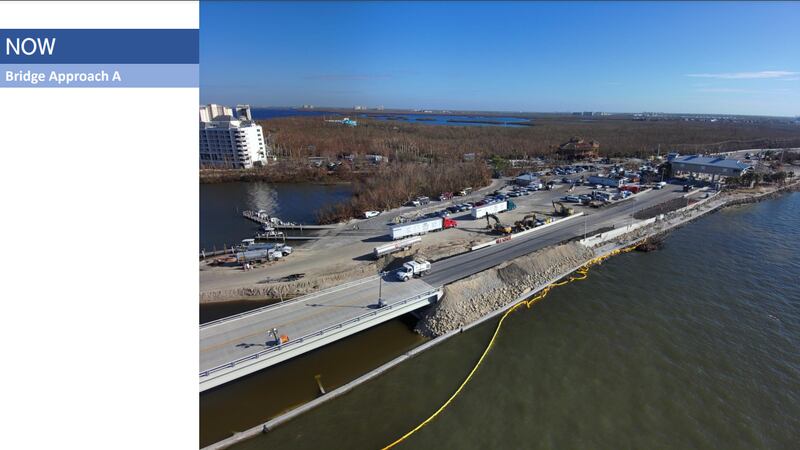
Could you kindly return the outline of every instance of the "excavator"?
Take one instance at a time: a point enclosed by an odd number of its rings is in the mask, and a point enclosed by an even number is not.
[[[530,214],[525,216],[520,220],[515,222],[514,228],[519,231],[523,231],[532,228],[536,226],[537,219],[535,214]]]
[[[570,207],[565,206],[562,202],[558,201],[554,201],[552,202],[555,212],[555,214],[561,216],[570,216],[574,213],[574,209]]]
[[[492,230],[496,233],[501,234],[511,234],[513,231],[512,227],[508,225],[502,224],[497,216],[493,214],[486,214],[487,224],[487,228]],[[489,218],[494,219],[495,223],[493,227]]]

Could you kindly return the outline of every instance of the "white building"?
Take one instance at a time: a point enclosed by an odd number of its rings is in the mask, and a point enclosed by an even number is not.
[[[262,127],[251,120],[240,120],[233,118],[230,114],[214,115],[219,112],[231,112],[230,107],[210,108],[217,105],[208,105],[200,108],[200,166],[215,166],[239,168],[249,168],[259,165],[265,165],[269,155],[269,151],[264,139]],[[212,120],[202,120],[208,116],[212,116]],[[249,106],[246,113],[241,115],[249,116]]]
[[[223,105],[213,104],[206,105],[200,105],[200,122],[207,122],[212,121],[221,116],[233,116],[233,110],[229,107]]]
[[[243,120],[252,121],[252,117],[250,105],[236,105],[236,116],[239,120]]]

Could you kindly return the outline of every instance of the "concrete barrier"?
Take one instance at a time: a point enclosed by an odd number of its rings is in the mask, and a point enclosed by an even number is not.
[[[479,244],[470,248],[471,251],[473,251],[492,246],[506,242],[538,231],[551,226],[562,223],[564,221],[579,217],[585,214],[582,212],[577,213],[559,220],[554,221],[538,227],[533,228],[506,236],[501,237],[491,241]]]
[[[639,221],[623,227],[617,228],[608,232],[602,233],[580,240],[579,243],[587,247],[593,247],[600,244],[620,236],[647,225],[654,223],[658,219],[655,217],[645,220]]]

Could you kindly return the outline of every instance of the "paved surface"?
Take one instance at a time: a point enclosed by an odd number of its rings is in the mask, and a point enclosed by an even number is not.
[[[371,279],[336,288],[321,295],[303,297],[252,315],[211,326],[200,328],[200,370],[204,371],[256,353],[273,344],[272,337],[267,334],[274,326],[279,333],[295,338],[310,334],[369,312],[376,306],[378,295],[378,278]],[[392,273],[384,277],[382,288],[384,300],[391,303],[469,276],[504,262],[565,240],[606,226],[626,224],[634,212],[683,195],[680,189],[674,186],[669,186],[664,189],[645,192],[614,206],[597,209],[572,205],[577,211],[585,212],[586,218],[576,218],[501,244],[479,250],[458,255],[433,264],[431,273],[423,279],[414,279],[406,283],[395,281]]]
[[[682,191],[673,185],[661,190],[652,190],[635,196],[617,205],[605,208],[595,209],[570,205],[578,212],[584,212],[585,216],[567,221],[563,224],[557,224],[537,232],[504,243],[479,250],[458,255],[433,264],[431,273],[426,279],[431,285],[438,286],[449,283],[487,269],[506,261],[513,259],[576,236],[582,236],[585,229],[588,233],[605,226],[624,225],[632,213],[683,195]]]
[[[277,328],[279,334],[286,335],[290,338],[299,338],[372,311],[377,304],[379,289],[378,278],[374,277],[337,289],[329,290],[317,296],[312,295],[293,300],[264,310],[258,313],[214,325],[207,326],[200,329],[200,371],[204,371],[256,353],[274,344],[272,336],[267,333],[273,328]],[[382,285],[382,297],[389,304],[432,289],[430,285],[421,279],[413,279],[406,282],[396,281],[391,273],[384,278]]]

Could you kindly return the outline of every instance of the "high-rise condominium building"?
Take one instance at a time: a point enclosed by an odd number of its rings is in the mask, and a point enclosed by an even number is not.
[[[261,126],[252,121],[249,106],[245,105],[236,106],[238,118],[233,118],[231,108],[218,105],[206,105],[200,107],[200,165],[239,168],[248,168],[266,164],[269,150],[265,142]]]

